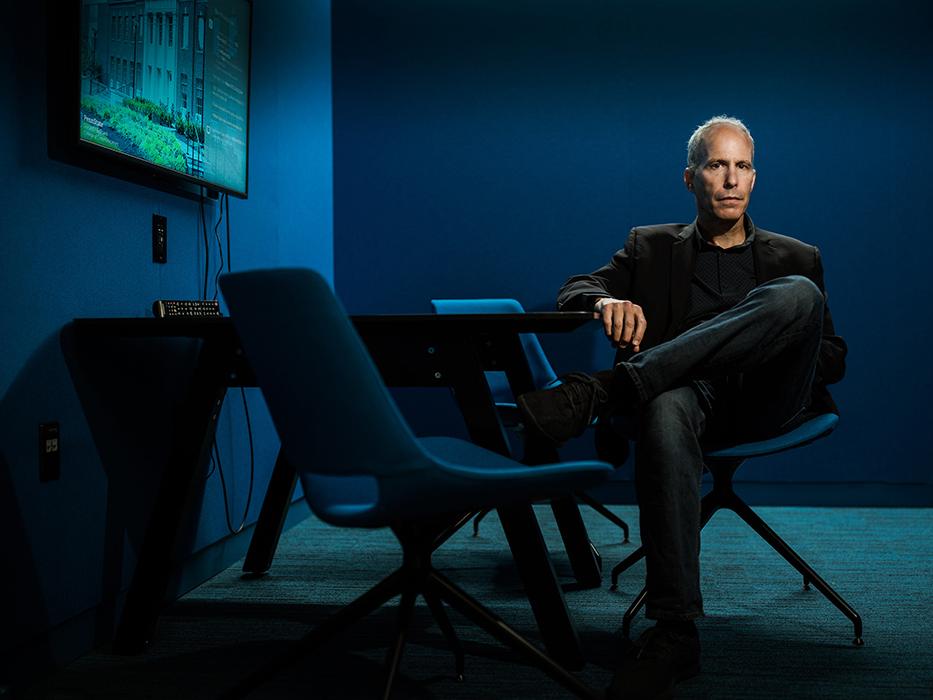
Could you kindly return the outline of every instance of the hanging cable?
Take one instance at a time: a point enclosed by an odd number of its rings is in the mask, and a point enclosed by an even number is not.
[[[238,525],[234,527],[231,520],[228,492],[219,449],[215,438],[212,445],[212,467],[208,476],[214,472],[214,465],[216,465],[216,471],[220,478],[226,524],[228,531],[232,534],[237,534],[242,531],[247,521],[251,504],[255,480],[255,454],[250,415],[245,390],[242,386],[240,390],[247,426],[247,432],[249,447],[249,480],[247,497],[242,516]]]
[[[229,497],[219,448],[215,436],[211,449],[211,466],[205,477],[206,481],[216,471],[220,478],[226,525],[230,534],[237,534],[242,531],[247,521],[251,504],[255,481],[255,452],[251,419],[245,388],[240,387],[240,391],[246,425],[249,448],[249,480],[247,497],[242,516],[238,525],[234,527],[231,519]],[[219,278],[224,266],[224,257],[218,229],[223,221],[226,225],[227,271],[231,271],[230,254],[230,232],[229,195],[223,194],[220,201],[221,213],[214,227],[214,236],[218,247],[219,263],[214,280],[214,297],[216,301]],[[206,252],[208,248],[208,238],[206,220],[204,213],[204,200],[202,195],[201,206],[201,216]],[[209,269],[206,265],[204,283],[204,298],[206,299]]]
[[[208,283],[210,272],[210,255],[208,233],[205,210],[205,191],[203,186],[200,187],[199,210],[200,218],[199,225],[202,235],[204,246],[205,261],[203,282],[201,300],[207,300]]]
[[[227,271],[231,273],[231,254],[230,250],[231,246],[230,221],[229,210],[229,193],[225,196],[226,220],[226,235],[227,257]]]
[[[223,194],[219,203],[219,208],[220,212],[217,221],[214,226],[213,233],[217,246],[219,261],[214,277],[214,287],[212,300],[217,301],[218,293],[219,278],[223,271],[224,263],[224,258],[223,245],[218,230],[224,219],[224,199],[227,195]]]

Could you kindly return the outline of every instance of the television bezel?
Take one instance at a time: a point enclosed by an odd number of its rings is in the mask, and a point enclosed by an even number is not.
[[[185,174],[81,139],[79,118],[81,95],[80,80],[81,10],[84,0],[71,0],[60,5],[57,12],[50,12],[48,17],[47,86],[48,120],[48,153],[51,158],[65,163],[192,199],[207,197],[216,199],[222,192],[244,200],[249,196],[249,165],[253,30],[253,0],[243,0],[248,6],[248,31],[246,135],[246,171],[243,191]]]

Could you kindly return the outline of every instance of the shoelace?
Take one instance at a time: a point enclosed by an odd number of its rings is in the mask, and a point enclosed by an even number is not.
[[[586,416],[586,424],[591,423],[596,416],[599,408],[606,404],[609,398],[608,392],[599,380],[591,375],[580,372],[575,372],[565,375],[561,378],[567,389],[566,395],[572,404],[575,410],[583,409]]]

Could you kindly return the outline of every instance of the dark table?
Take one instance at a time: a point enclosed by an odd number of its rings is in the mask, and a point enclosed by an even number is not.
[[[78,338],[99,340],[109,338],[200,338],[196,367],[175,421],[175,437],[146,530],[113,645],[115,650],[133,654],[144,649],[153,633],[175,565],[175,555],[197,474],[203,473],[226,389],[256,384],[229,318],[189,319],[124,318],[76,319],[73,328]],[[591,313],[555,313],[438,315],[424,314],[352,316],[352,320],[388,386],[450,387],[463,415],[470,438],[478,444],[509,456],[510,447],[483,374],[487,369],[504,371],[516,396],[535,387],[518,335],[523,332],[568,332],[592,320]],[[531,504],[500,509],[498,513],[547,650],[558,661],[573,670],[584,665],[582,651]],[[279,453],[244,566],[246,573],[261,574],[270,566],[295,485],[296,472]],[[574,574],[580,587],[599,586],[601,575],[576,503],[569,497],[552,503]],[[536,459],[556,459],[556,452],[537,449]],[[467,517],[451,525],[449,536]]]

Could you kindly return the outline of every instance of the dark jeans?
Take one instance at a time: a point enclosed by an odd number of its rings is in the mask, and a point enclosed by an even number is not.
[[[821,339],[824,298],[817,286],[804,276],[788,276],[759,285],[734,307],[667,342],[637,354],[616,366],[615,372],[626,371],[632,379],[643,402],[638,421],[635,461],[635,482],[640,511],[640,527],[647,568],[647,617],[654,619],[689,620],[703,615],[699,578],[700,529],[700,485],[703,468],[703,445],[711,439],[737,442],[779,434],[794,426],[805,412],[810,395]]]

